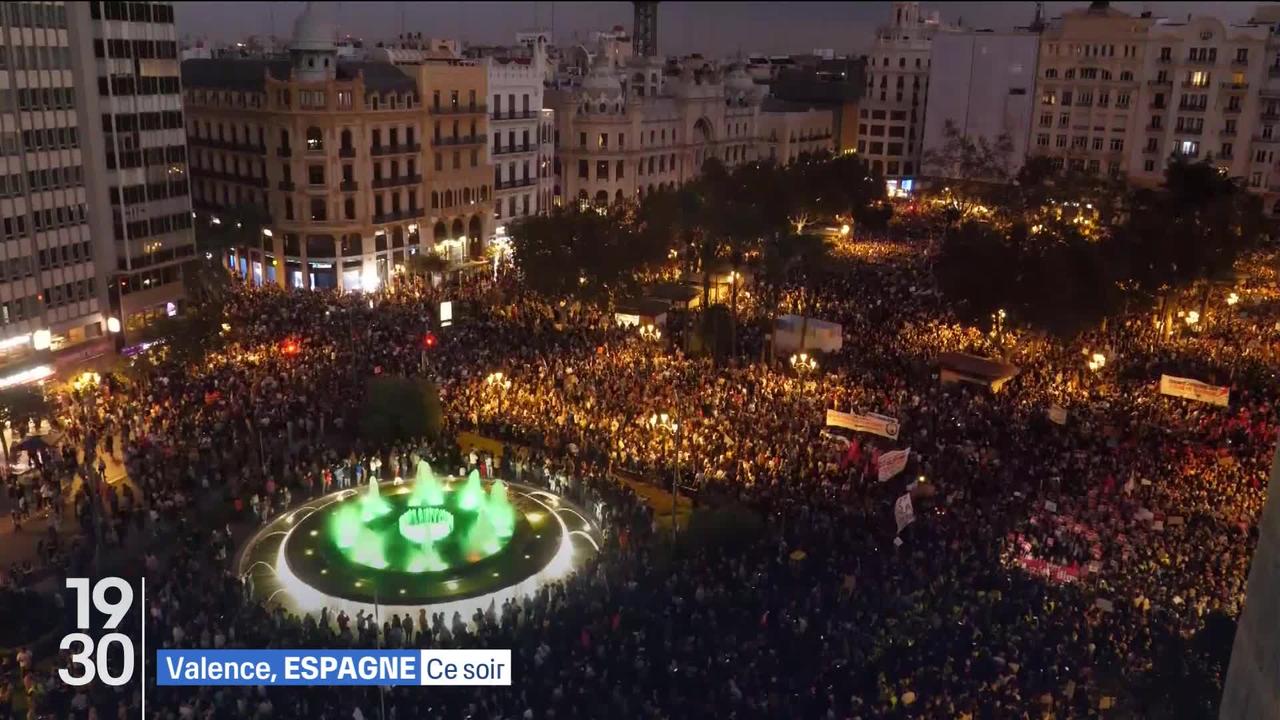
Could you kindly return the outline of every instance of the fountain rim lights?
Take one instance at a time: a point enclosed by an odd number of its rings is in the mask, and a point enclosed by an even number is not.
[[[287,513],[282,514],[255,533],[241,548],[237,555],[236,567],[240,569],[260,540],[279,534],[284,536],[274,553],[274,567],[265,560],[253,561],[251,568],[261,563],[271,568],[280,588],[294,604],[293,613],[314,613],[327,606],[335,615],[340,609],[354,615],[358,610],[390,612],[409,612],[428,607],[445,612],[459,611],[468,616],[476,610],[483,610],[493,603],[500,604],[509,599],[518,600],[535,592],[542,586],[571,574],[576,568],[575,558],[578,554],[572,536],[582,535],[598,553],[600,545],[586,530],[571,530],[558,510],[573,508],[563,498],[541,489],[504,480],[507,489],[540,506],[547,516],[554,517],[561,531],[559,543],[554,554],[543,567],[528,577],[511,584],[477,596],[431,603],[393,604],[364,602],[331,595],[316,589],[294,573],[287,560],[286,551],[294,531],[298,529],[296,523],[286,530],[272,530],[275,525],[283,521]],[[317,512],[356,493],[351,489],[343,489],[310,501],[292,512],[297,512],[308,507]],[[600,529],[588,521],[588,525],[598,533]],[[585,520],[585,516],[573,509],[574,514]],[[278,591],[271,594],[273,599]]]

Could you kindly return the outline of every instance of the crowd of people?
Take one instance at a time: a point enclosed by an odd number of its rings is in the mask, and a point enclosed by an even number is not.
[[[1211,616],[1238,617],[1275,437],[1275,281],[1260,264],[1234,300],[1170,331],[1143,315],[1124,316],[1069,342],[1018,331],[998,336],[958,322],[932,287],[929,241],[905,230],[891,241],[843,240],[829,267],[810,274],[802,305],[811,315],[842,324],[844,346],[809,371],[769,357],[763,334],[744,333],[740,355],[718,364],[617,325],[601,305],[530,296],[513,277],[461,281],[370,296],[244,288],[231,295],[218,348],[188,364],[148,361],[63,406],[69,440],[90,459],[106,438],[116,438],[137,498],[87,481],[80,526],[124,535],[131,525],[157,539],[144,562],[152,598],[147,631],[158,647],[511,647],[518,676],[510,689],[151,688],[150,717],[475,718],[947,718],[1090,717],[1127,702],[1144,714],[1140,692],[1169,646],[1200,633]],[[359,481],[374,458],[403,470],[416,455],[450,471],[480,460],[458,449],[462,431],[505,444],[499,470],[608,509],[601,552],[575,574],[524,599],[466,619],[431,615],[379,624],[327,613],[301,617],[256,595],[231,566],[237,535],[306,497]],[[358,412],[365,381],[376,373],[425,374],[439,384],[446,426],[440,438],[380,448],[360,438]],[[617,477],[622,473],[668,487],[673,476],[696,492],[698,509],[737,506],[763,519],[762,528],[738,538],[668,543],[652,510]],[[1021,371],[1003,390],[941,384],[935,360],[943,350],[1004,356]],[[97,697],[63,687],[49,677],[32,683],[31,706],[56,717],[125,712],[139,695]],[[824,431],[826,410],[881,413],[899,421],[896,440],[863,433],[835,442]],[[1223,408],[1158,393],[1162,372],[1231,386],[1231,403]],[[876,457],[905,447],[912,450],[906,471],[883,483],[877,478]],[[892,508],[904,492],[914,499],[915,521],[900,529]],[[451,328],[434,327],[436,307],[447,296],[457,308]],[[799,288],[786,289],[783,309],[799,309]],[[751,303],[743,303],[742,327],[758,326]],[[1085,360],[1104,352],[1106,365],[1090,370]],[[92,461],[67,460],[91,477]],[[1202,669],[1220,684],[1221,664]]]

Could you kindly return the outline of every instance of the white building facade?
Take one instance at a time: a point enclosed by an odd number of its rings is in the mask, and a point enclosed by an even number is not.
[[[946,127],[949,122],[964,136],[976,142],[981,139],[994,148],[1003,136],[1007,136],[1011,145],[1007,172],[1017,173],[1030,148],[1035,99],[1036,72],[1039,50],[1039,34],[1027,31],[992,32],[987,31],[939,32],[933,37],[923,137],[923,175],[935,177],[945,174],[946,169],[929,164],[930,151],[940,151],[947,144]]]
[[[83,95],[97,92],[96,78],[75,73],[70,3],[9,3],[0,8],[0,22],[8,61],[0,71],[0,251],[0,389],[52,376],[62,356],[95,346],[102,353],[110,350],[105,278],[97,263],[109,269],[112,258],[110,243],[96,246],[89,214],[93,201],[85,168],[88,152],[85,138],[96,130],[97,119],[81,113]]]
[[[891,179],[908,179],[920,173],[927,94],[929,90],[930,51],[933,38],[942,27],[936,13],[928,17],[922,15],[918,2],[893,2],[891,23],[878,29],[872,49],[867,58],[865,94],[859,108],[858,152],[874,170]]]
[[[488,78],[491,145],[491,153],[494,166],[494,212],[497,225],[503,225],[514,219],[545,213],[549,208],[548,199],[539,191],[540,181],[549,179],[552,157],[545,154],[551,143],[543,143],[546,136],[543,108],[546,55],[544,46],[538,44],[531,48],[528,56],[506,57],[489,57],[485,59]]]
[[[109,300],[127,334],[138,331],[156,319],[181,313],[184,294],[182,266],[195,255],[177,36],[171,3],[94,2],[66,4],[71,33],[73,62],[82,87],[82,116],[93,131],[85,134],[83,161],[95,234],[102,259],[111,261]]]

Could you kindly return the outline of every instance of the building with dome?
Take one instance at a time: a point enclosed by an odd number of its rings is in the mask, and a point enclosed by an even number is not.
[[[445,52],[407,50],[369,62],[343,59],[336,44],[337,30],[331,3],[309,3],[294,26],[287,57],[244,59],[192,59],[182,65],[192,177],[192,199],[203,223],[221,214],[232,216],[251,204],[271,216],[260,242],[236,252],[228,259],[233,269],[252,282],[302,288],[373,289],[388,281],[414,253],[436,251],[458,264],[482,257],[493,226],[493,166],[488,152],[487,75],[482,64]]]
[[[715,157],[729,166],[757,159],[758,123],[766,88],[756,85],[740,67],[727,67],[696,57],[666,63],[656,56],[634,55],[619,64],[601,47],[585,77],[561,77],[555,89],[547,91],[547,103],[556,113],[555,195],[558,202],[580,201],[598,204],[636,200],[659,189],[673,188],[697,176],[705,160]]]

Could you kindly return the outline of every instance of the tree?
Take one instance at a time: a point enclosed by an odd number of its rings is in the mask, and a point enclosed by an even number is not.
[[[943,194],[947,204],[948,227],[953,228],[960,222],[970,218],[981,209],[992,203],[997,192],[1010,183],[1013,146],[1010,136],[1002,132],[993,142],[982,136],[973,138],[961,132],[951,119],[944,123],[944,141],[942,145],[925,153],[924,162],[926,173],[944,178],[947,184]]]
[[[360,432],[364,438],[382,445],[405,441],[438,438],[442,427],[442,414],[438,386],[424,379],[399,376],[377,375],[368,382],[360,412]]]
[[[409,256],[406,260],[405,271],[408,276],[412,278],[415,285],[419,283],[430,284],[429,278],[441,275],[449,270],[449,260],[436,252],[416,253]]]
[[[193,304],[209,303],[220,304],[230,291],[231,283],[225,264],[225,258],[230,251],[247,248],[268,248],[264,243],[269,241],[262,230],[272,221],[270,216],[260,205],[242,204],[210,216],[196,218],[195,227],[197,257],[186,265],[184,276]]]

